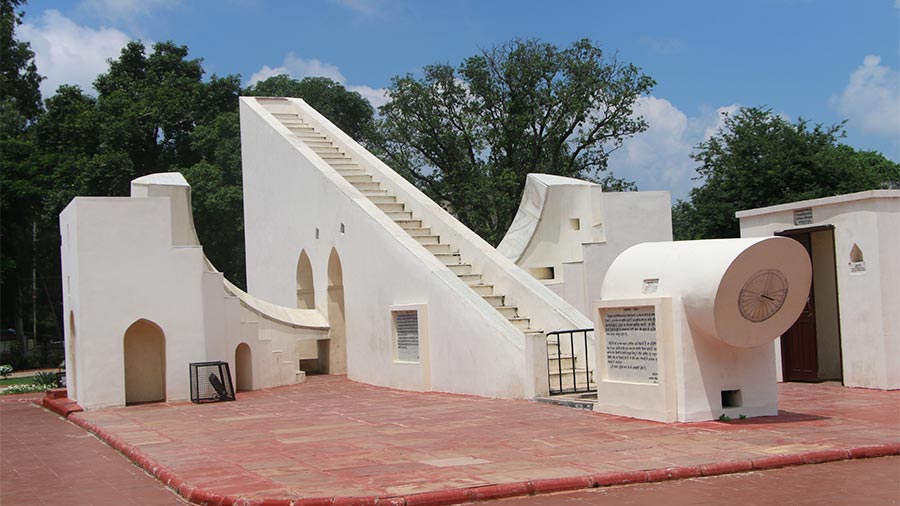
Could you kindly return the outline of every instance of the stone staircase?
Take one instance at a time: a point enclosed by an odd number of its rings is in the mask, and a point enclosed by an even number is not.
[[[579,364],[579,359],[569,350],[561,351],[558,341],[548,338],[547,343],[548,351],[549,383],[552,389],[560,389],[564,391],[577,390],[582,391],[586,389],[596,390],[596,385],[593,375],[593,370],[587,370]],[[570,394],[576,396],[581,396],[585,394]]]
[[[442,241],[440,236],[433,234],[428,226],[406,209],[405,203],[401,202],[368,173],[350,156],[342,151],[329,138],[303,119],[298,114],[270,111],[272,115],[382,211],[446,266],[504,317],[525,334],[540,334],[543,330],[531,328],[530,319],[521,315],[517,306],[509,304],[504,294],[496,293],[493,285],[485,283],[480,273],[474,272],[471,264],[465,262],[458,250],[448,243]]]

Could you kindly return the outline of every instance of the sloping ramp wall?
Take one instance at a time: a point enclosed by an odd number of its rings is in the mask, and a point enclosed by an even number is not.
[[[353,380],[411,390],[432,390],[502,397],[532,397],[538,380],[526,355],[526,336],[476,293],[275,118],[258,98],[241,98],[241,120],[248,291],[255,296],[286,306],[296,299],[295,271],[300,253],[305,251],[312,265],[317,308],[327,314],[327,264],[334,249],[339,257],[343,271],[347,344],[347,374]],[[540,323],[550,328],[586,327],[590,322],[483,242],[475,249],[470,244],[481,240],[300,100],[281,100],[280,106],[297,113],[327,135],[399,196],[440,235],[465,238],[455,243],[462,249],[472,250],[472,264],[506,263],[491,279],[492,283],[529,286],[528,295],[506,290],[520,305],[531,304],[532,314],[550,315]],[[421,360],[400,362],[396,357],[392,309],[416,306],[425,314],[420,329]]]

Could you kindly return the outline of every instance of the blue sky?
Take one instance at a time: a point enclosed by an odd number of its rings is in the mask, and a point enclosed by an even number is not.
[[[297,78],[321,74],[339,81],[379,105],[392,76],[416,71],[431,63],[458,64],[463,58],[516,37],[537,38],[562,46],[586,37],[637,66],[659,82],[650,95],[641,98],[638,109],[652,128],[629,141],[611,158],[610,167],[616,175],[637,181],[641,190],[670,190],[675,198],[684,197],[692,184],[694,163],[689,157],[692,147],[716,131],[722,114],[742,106],[766,106],[792,120],[802,117],[816,123],[832,124],[847,118],[847,143],[858,149],[875,149],[896,161],[900,160],[900,0],[631,1],[395,0],[29,0],[19,37],[32,43],[40,72],[48,77],[42,89],[46,98],[62,83],[80,84],[87,90],[97,73],[105,70],[105,58],[115,57],[126,40],[140,39],[148,43],[171,40],[189,47],[192,57],[201,57],[209,74],[242,74],[244,84],[281,72]]]

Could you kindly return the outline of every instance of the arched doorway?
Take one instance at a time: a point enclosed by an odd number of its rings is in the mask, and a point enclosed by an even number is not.
[[[133,323],[125,332],[124,339],[125,397],[126,405],[130,404],[165,401],[165,336],[160,327],[150,321],[141,319]]]
[[[315,309],[315,295],[313,281],[313,274],[311,264],[308,256],[305,251],[301,251],[297,266],[297,305],[296,307],[300,309]]]
[[[346,341],[343,279],[341,262],[336,249],[332,249],[328,264],[328,317],[331,330],[327,348],[323,350],[325,342],[320,342],[319,360],[320,364],[327,364],[327,374],[346,374]]]
[[[71,391],[67,392],[67,396],[73,399],[77,400],[76,369],[76,329],[74,316],[74,312],[70,311],[69,319],[68,350],[65,366],[65,371],[67,383],[71,385]]]
[[[236,347],[235,354],[235,367],[236,387],[237,391],[249,391],[253,389],[252,366],[252,355],[250,347],[245,343],[241,343]]]

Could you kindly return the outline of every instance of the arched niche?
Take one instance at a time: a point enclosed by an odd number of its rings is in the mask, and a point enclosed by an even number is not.
[[[319,358],[320,368],[327,363],[327,371],[322,371],[331,374],[341,374],[346,373],[346,340],[344,294],[342,264],[337,250],[333,248],[329,257],[327,273],[328,277],[328,316],[330,327],[330,338],[325,349],[325,342],[320,341]]]
[[[235,367],[236,391],[248,391],[253,390],[252,352],[248,344],[242,343],[235,348]]]
[[[165,334],[159,326],[149,320],[141,319],[134,322],[125,332],[124,339],[125,397],[126,405],[131,404],[165,401]]]
[[[300,255],[297,265],[296,278],[297,299],[296,304],[298,309],[315,309],[315,294],[313,280],[313,274],[310,260],[304,249]]]
[[[76,341],[77,337],[74,313],[74,311],[70,311],[68,324],[69,330],[67,347],[68,347],[65,366],[66,368],[66,376],[71,387],[71,391],[67,393],[68,397],[77,400],[76,367]]]

